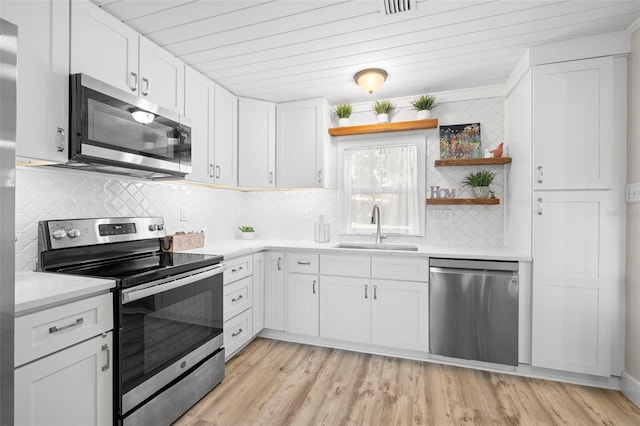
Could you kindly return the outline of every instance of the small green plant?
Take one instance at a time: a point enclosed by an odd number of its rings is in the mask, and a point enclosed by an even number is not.
[[[427,110],[431,110],[435,105],[435,96],[423,95],[411,102],[411,104],[416,111]]]
[[[344,118],[349,118],[352,112],[352,105],[348,104],[339,104],[333,111],[333,112],[339,119]]]
[[[242,232],[255,232],[253,227],[249,226],[240,226],[238,229]]]
[[[492,171],[488,170],[484,170],[468,174],[461,183],[466,186],[475,187],[488,187],[492,182],[496,174]]]
[[[395,106],[394,105],[391,101],[387,100],[379,100],[381,101],[376,101],[372,106],[374,111],[378,114],[389,114],[391,110],[393,110]]]

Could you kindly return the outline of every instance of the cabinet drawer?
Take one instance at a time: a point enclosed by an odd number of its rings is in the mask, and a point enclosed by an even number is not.
[[[324,275],[332,275],[356,277],[369,277],[371,270],[371,260],[370,256],[329,255],[320,255],[320,273]]]
[[[428,258],[416,257],[407,258],[392,256],[372,256],[371,278],[377,278],[413,281],[428,281]]]
[[[252,296],[253,294],[252,277],[247,277],[224,286],[224,300],[223,304],[224,310],[224,319],[225,321],[244,311],[252,306]]]
[[[225,259],[225,263],[227,268],[223,275],[223,281],[225,285],[248,276],[252,275],[252,256],[246,256],[226,261]]]
[[[303,273],[313,274],[317,274],[319,269],[318,264],[319,256],[316,254],[307,254],[287,253],[287,258],[288,272]]]
[[[231,358],[238,349],[251,340],[253,336],[252,327],[252,308],[226,321],[224,324],[224,344],[226,352],[226,359]]]
[[[82,341],[113,329],[113,293],[108,293],[59,306],[32,313],[15,319],[15,363],[16,367],[54,352],[73,345]]]

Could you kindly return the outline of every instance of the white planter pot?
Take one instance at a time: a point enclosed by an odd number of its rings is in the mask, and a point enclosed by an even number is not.
[[[474,187],[473,190],[476,198],[489,198],[490,192],[488,185],[487,187]]]
[[[348,118],[339,118],[338,121],[338,126],[341,127],[349,126],[350,124],[350,119]]]
[[[242,232],[242,238],[246,240],[251,240],[255,238],[255,232]]]
[[[432,115],[430,110],[419,110],[421,111],[417,111],[417,119],[420,120],[424,119],[428,119],[432,118]]]
[[[378,114],[378,123],[388,123],[389,121],[389,114]]]

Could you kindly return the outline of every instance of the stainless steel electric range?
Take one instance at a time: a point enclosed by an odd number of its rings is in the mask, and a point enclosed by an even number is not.
[[[161,247],[165,233],[163,219],[159,217],[116,218],[53,220],[39,222],[38,243],[38,270],[43,271],[114,279],[117,285],[114,291],[114,336],[115,340],[114,369],[114,416],[116,424],[131,425],[155,425],[170,424],[224,379],[223,316],[223,257],[214,255],[162,252]]]

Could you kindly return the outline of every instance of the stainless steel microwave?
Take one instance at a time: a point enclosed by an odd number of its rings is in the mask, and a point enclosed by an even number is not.
[[[134,95],[123,91],[83,74],[70,75],[70,111],[69,162],[59,166],[152,179],[170,179],[183,178],[192,171],[191,162],[191,128],[187,119],[172,111],[162,108]]]

